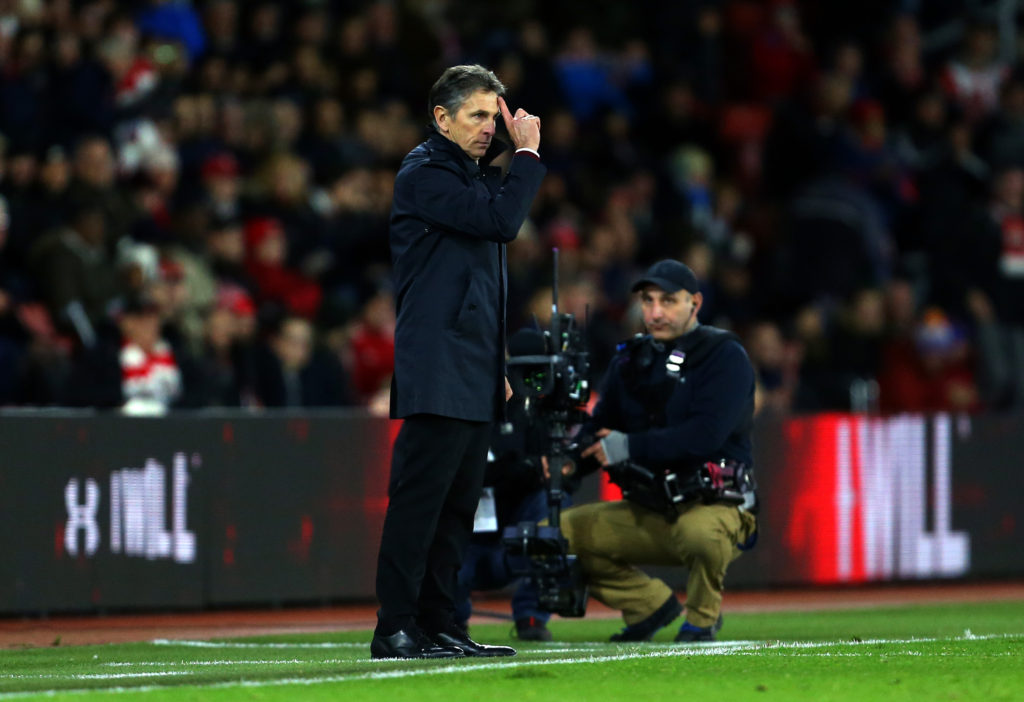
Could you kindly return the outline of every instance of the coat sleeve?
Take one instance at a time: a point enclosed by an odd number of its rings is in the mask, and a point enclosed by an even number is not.
[[[528,214],[546,170],[540,162],[528,155],[515,156],[500,189],[492,195],[485,187],[474,187],[473,183],[467,184],[459,174],[442,164],[430,163],[420,168],[413,186],[414,201],[417,213],[429,224],[446,230],[455,231],[491,241],[503,243],[514,239]]]
[[[695,394],[684,421],[667,427],[629,434],[630,457],[640,463],[677,461],[690,456],[710,455],[719,450],[741,421],[754,380],[753,369],[742,346],[735,341],[722,345],[715,357],[709,359],[699,386],[694,389]]]

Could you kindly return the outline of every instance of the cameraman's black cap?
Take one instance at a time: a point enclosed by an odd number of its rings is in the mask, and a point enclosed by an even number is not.
[[[681,262],[670,259],[665,259],[654,264],[648,269],[644,276],[633,285],[632,291],[636,292],[648,285],[655,285],[667,293],[674,293],[680,290],[686,290],[692,294],[699,293],[699,286],[696,276],[690,268]]]

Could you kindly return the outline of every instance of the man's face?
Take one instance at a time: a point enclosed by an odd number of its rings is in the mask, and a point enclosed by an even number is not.
[[[92,186],[100,188],[108,187],[113,183],[115,174],[113,157],[109,144],[101,139],[93,139],[79,147],[75,160],[75,167],[76,175],[83,181]]]
[[[280,361],[286,370],[298,371],[307,365],[311,357],[313,346],[313,332],[310,323],[303,319],[297,318],[290,318],[283,323],[280,331],[273,341],[273,347]]]
[[[640,292],[641,306],[645,328],[651,336],[660,341],[667,341],[679,337],[695,325],[697,312],[702,302],[701,293],[692,294],[685,290],[669,293],[654,285],[648,285]]]
[[[120,321],[121,332],[125,340],[136,344],[144,350],[148,352],[152,351],[160,339],[161,320],[158,312],[154,310],[144,310],[146,311],[128,313],[124,314]]]
[[[441,133],[460,146],[469,157],[476,161],[485,154],[495,133],[496,119],[499,113],[496,92],[481,90],[471,94],[454,115],[441,106],[434,107],[434,115]]]

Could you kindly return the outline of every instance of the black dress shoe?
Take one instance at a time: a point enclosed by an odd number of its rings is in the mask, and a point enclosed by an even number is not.
[[[438,645],[419,630],[401,630],[389,636],[375,634],[371,643],[371,658],[377,659],[392,658],[408,659],[459,658],[465,655],[461,648]]]
[[[498,646],[481,644],[471,640],[466,632],[451,628],[444,631],[431,634],[430,636],[437,645],[443,647],[454,647],[462,651],[466,657],[499,657],[516,655],[516,650],[507,646]]]

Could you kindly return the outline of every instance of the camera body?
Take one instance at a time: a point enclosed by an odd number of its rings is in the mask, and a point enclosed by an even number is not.
[[[564,489],[562,467],[573,450],[571,430],[587,418],[586,407],[590,397],[589,364],[582,331],[576,325],[573,315],[557,313],[557,281],[551,326],[549,331],[521,330],[510,341],[511,356],[508,362],[509,381],[514,393],[524,398],[525,411],[544,429],[545,454],[548,458],[550,477],[547,481],[548,524],[543,526],[528,521],[504,528],[502,538],[510,573],[530,578],[537,588],[540,608],[568,617],[582,617],[585,613],[588,594],[576,556],[568,553],[568,542],[562,535],[559,525]]]
[[[588,597],[588,589],[583,583],[582,574],[576,556],[567,553],[567,543],[558,527],[537,525],[531,522],[522,522],[504,529],[503,539],[508,567],[513,574],[530,578],[536,586],[540,608],[567,617],[581,617],[585,614]]]

